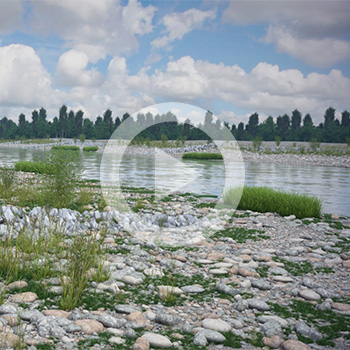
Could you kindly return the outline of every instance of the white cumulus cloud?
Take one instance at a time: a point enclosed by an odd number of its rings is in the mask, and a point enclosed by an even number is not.
[[[67,86],[98,86],[102,84],[103,80],[103,75],[95,69],[86,70],[89,62],[89,58],[85,53],[75,50],[71,50],[61,55],[58,62],[57,68],[57,72],[59,79],[61,83]]]
[[[82,52],[88,55],[90,61],[95,64],[99,59],[103,59],[108,55],[128,54],[136,51],[138,47],[138,36],[149,33],[153,30],[152,21],[156,8],[150,5],[143,7],[140,3],[135,0],[131,0],[123,7],[120,0],[84,0],[83,2],[79,0],[41,0],[39,1],[32,1],[33,6],[31,22],[34,31],[45,35],[52,34],[57,34],[67,42],[66,46]]]
[[[181,13],[176,13],[165,15],[162,22],[165,27],[165,30],[167,34],[163,36],[152,41],[151,45],[155,48],[160,48],[164,47],[168,45],[172,42],[176,40],[180,40],[187,34],[196,29],[202,28],[205,21],[216,18],[216,13],[212,10],[207,11],[203,11],[196,9],[190,9],[186,11]]]
[[[0,0],[0,34],[4,34],[14,31],[21,22],[23,14],[23,4],[22,0]]]
[[[350,45],[349,41],[350,23],[348,16],[350,9],[350,2],[346,0],[322,1],[307,0],[299,1],[295,0],[289,1],[281,1],[260,0],[256,1],[231,1],[228,6],[223,15],[223,20],[234,25],[245,25],[263,23],[267,23],[268,27],[266,35],[262,40],[266,42],[275,44],[277,51],[284,52],[313,66],[322,67],[326,67],[336,63],[350,59]]]
[[[13,44],[5,47],[0,47],[0,104],[3,106],[19,106],[32,107],[57,105],[62,101],[63,93],[52,89],[51,84],[51,78],[49,74],[43,66],[39,57],[31,47],[18,44]]]

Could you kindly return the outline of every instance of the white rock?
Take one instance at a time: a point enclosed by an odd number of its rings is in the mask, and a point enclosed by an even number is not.
[[[224,321],[219,319],[215,319],[207,318],[202,321],[202,327],[208,329],[209,329],[220,332],[228,332],[232,330],[232,329],[231,325]]]

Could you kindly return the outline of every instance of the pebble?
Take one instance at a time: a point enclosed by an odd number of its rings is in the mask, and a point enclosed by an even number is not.
[[[222,320],[218,319],[214,319],[209,318],[202,320],[202,327],[208,329],[209,329],[220,332],[228,332],[232,330],[232,326],[226,322]]]

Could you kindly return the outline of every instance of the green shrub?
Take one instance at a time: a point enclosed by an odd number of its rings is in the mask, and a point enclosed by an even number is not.
[[[52,169],[50,167],[46,162],[42,161],[19,161],[15,163],[15,171],[31,172],[39,174],[50,174],[52,173]]]
[[[85,146],[87,147],[83,147],[83,151],[86,152],[94,152],[98,151],[99,147],[97,146]]]
[[[49,168],[51,172],[50,175],[45,178],[45,185],[46,193],[45,198],[48,204],[56,208],[67,207],[69,206],[75,197],[75,189],[78,181],[77,154],[74,152],[67,152],[60,150],[51,150],[45,163]]]
[[[253,148],[254,150],[258,151],[260,148],[262,144],[263,138],[261,136],[257,136],[252,140]]]
[[[65,151],[80,151],[80,148],[78,146],[62,145],[54,145],[56,146],[52,146],[52,150]]]
[[[185,153],[183,154],[182,159],[218,159],[222,160],[223,158],[222,154],[218,153],[204,153],[193,152],[189,153]]]
[[[83,143],[85,142],[86,136],[85,134],[80,134],[79,137],[80,142]]]
[[[277,191],[267,187],[251,187],[247,186],[243,188],[231,188],[224,194],[223,198],[224,204],[233,205],[237,202],[237,193],[242,190],[242,196],[237,208],[241,210],[250,210],[263,213],[266,212],[272,212],[277,213],[283,216],[294,215],[299,219],[307,217],[320,217],[322,209],[322,201],[316,197],[293,193]]]
[[[278,148],[281,142],[281,137],[279,136],[275,136],[275,142],[277,146]]]

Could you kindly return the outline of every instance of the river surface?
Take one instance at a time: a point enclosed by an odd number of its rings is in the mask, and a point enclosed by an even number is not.
[[[245,163],[245,185],[266,186],[279,190],[301,193],[318,196],[323,202],[323,212],[328,213],[335,213],[345,215],[350,215],[350,168],[297,165],[285,165],[270,163]],[[200,161],[188,160],[184,161],[185,165],[198,172],[199,177],[187,185],[188,179],[185,166],[183,176],[178,173],[180,168],[176,167],[176,175],[173,167],[164,167],[157,165],[157,176],[154,175],[154,157],[124,156],[121,163],[120,179],[124,185],[154,188],[156,179],[156,187],[167,189],[177,187],[182,191],[200,194],[221,195],[225,179],[225,168],[222,161]],[[0,166],[6,165],[13,166],[18,160],[33,160],[45,157],[45,151],[41,149],[0,148]],[[102,153],[81,153],[80,167],[83,171],[82,178],[100,180],[100,166],[102,157]],[[113,160],[109,171],[113,172]],[[230,163],[229,167],[235,167],[236,163]]]

